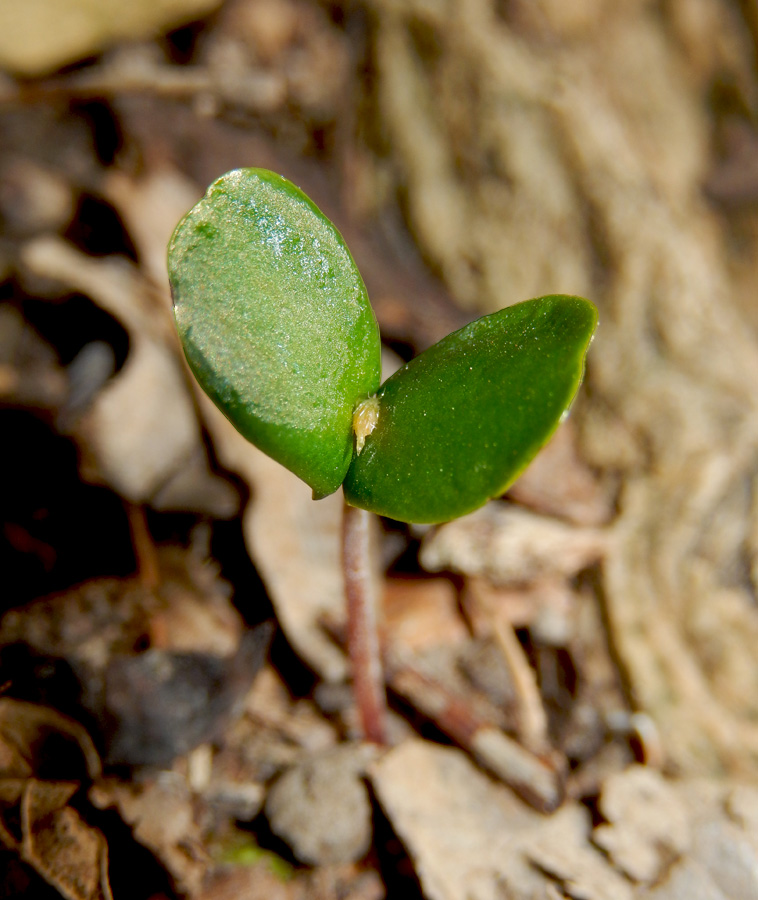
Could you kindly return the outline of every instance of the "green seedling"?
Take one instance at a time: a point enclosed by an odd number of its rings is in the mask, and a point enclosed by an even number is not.
[[[295,185],[270,171],[239,169],[222,176],[178,225],[169,247],[169,270],[177,327],[188,363],[201,386],[243,435],[306,482],[318,500],[343,487],[345,500],[344,555],[348,609],[348,632],[356,696],[366,737],[382,740],[383,684],[377,685],[378,652],[366,571],[367,511],[410,523],[440,523],[471,511],[503,493],[549,439],[568,410],[582,380],[585,355],[597,323],[596,307],[582,298],[555,294],[523,302],[479,319],[441,340],[380,384],[380,335],[362,278],[338,230]]]

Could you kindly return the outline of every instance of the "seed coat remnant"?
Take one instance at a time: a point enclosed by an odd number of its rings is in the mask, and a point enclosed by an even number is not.
[[[360,454],[365,444],[366,437],[372,433],[379,421],[380,404],[378,396],[372,396],[358,403],[353,413],[352,423],[352,427],[356,437],[356,453]]]

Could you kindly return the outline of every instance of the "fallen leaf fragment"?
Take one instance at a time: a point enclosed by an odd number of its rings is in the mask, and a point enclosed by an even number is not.
[[[42,231],[53,232],[64,228],[71,219],[75,211],[74,187],[67,178],[51,167],[43,166],[25,156],[4,155],[0,167],[0,216],[4,222],[4,235],[29,236]]]
[[[0,7],[0,66],[22,76],[33,76],[47,73],[63,65],[95,54],[117,40],[146,38],[163,30],[197,18],[219,5],[219,0],[137,0],[128,4],[113,0],[6,0]]]
[[[199,199],[202,193],[198,186],[176,169],[164,164],[159,164],[147,170],[141,178],[135,178],[118,169],[110,169],[105,176],[103,188],[105,194],[119,211],[137,248],[142,268],[157,287],[166,289],[166,307],[170,304],[166,255],[166,249],[172,234],[178,222]]]
[[[683,853],[690,841],[690,832],[688,812],[673,786],[668,783],[658,771],[642,766],[632,766],[622,772],[615,773],[605,780],[599,802],[599,810],[607,821],[594,829],[593,841],[606,852],[614,863],[631,878],[639,882],[651,883],[659,877],[672,860]]]
[[[0,841],[13,850],[67,900],[113,900],[108,878],[108,854],[106,841],[99,831],[86,823],[75,809],[67,804],[79,788],[79,784],[72,782],[46,782],[30,779],[0,779]],[[8,824],[20,822],[20,834],[14,834],[15,826]]]
[[[608,536],[603,530],[589,527],[576,527],[499,502],[492,502],[473,513],[441,526],[432,532],[423,542],[420,557],[422,565],[429,571],[452,570],[470,576],[484,576],[496,585],[518,585],[558,575],[570,577],[602,558],[609,546]]]
[[[103,707],[108,725],[108,761],[115,764],[167,766],[176,757],[207,741],[218,739],[225,726],[237,712],[267,650],[271,632],[269,625],[265,623],[253,630],[245,632],[235,653],[227,657],[198,653],[182,653],[151,649],[140,654],[114,656],[104,671]]]
[[[229,470],[239,473],[251,487],[253,496],[243,515],[243,526],[247,548],[263,579],[276,611],[277,619],[295,650],[325,681],[343,681],[347,674],[346,658],[322,627],[323,620],[341,622],[344,618],[344,592],[339,551],[342,504],[339,492],[314,503],[310,488],[293,474],[261,452],[240,435],[207,396],[198,391],[198,400],[220,461]]]
[[[55,777],[70,777],[71,773],[63,773],[55,764],[54,754],[46,746],[46,739],[53,736],[57,739],[56,748],[59,757],[61,749],[61,737],[77,746],[81,754],[82,766],[81,774],[93,779],[100,774],[101,763],[93,743],[85,728],[78,722],[48,707],[3,696],[0,700],[0,778],[24,778],[44,770]],[[69,766],[74,757],[67,755]]]
[[[32,656],[64,663],[72,677],[69,703],[83,708],[100,723],[109,763],[167,765],[176,756],[216,736],[239,710],[267,650],[271,629],[268,623],[246,630],[230,599],[228,586],[215,571],[190,551],[169,546],[158,551],[160,583],[153,591],[137,579],[94,579],[61,594],[41,598],[20,608],[8,611],[0,620],[0,646],[23,645]]]
[[[632,886],[589,844],[590,822],[589,812],[584,807],[572,804],[565,806],[550,819],[525,849],[525,854],[530,860],[559,884],[565,895],[573,900],[633,900]]]
[[[286,684],[271,665],[265,665],[247,697],[246,711],[250,719],[266,732],[275,733],[293,750],[300,748],[306,753],[319,753],[334,746],[338,739],[334,726],[325,719],[309,699],[293,699]]]
[[[581,458],[578,451],[576,429],[570,417],[557,431],[546,446],[541,450],[530,465],[508,491],[508,498],[527,506],[536,512],[561,518],[582,526],[599,526],[609,521],[612,513],[610,499],[591,470]]]
[[[425,895],[430,900],[478,900],[506,896],[511,900],[527,900],[544,895],[546,880],[526,859],[522,851],[548,821],[514,796],[508,789],[492,782],[460,751],[417,740],[409,740],[390,751],[370,767],[370,778],[378,799],[413,861]]]
[[[725,808],[730,820],[741,826],[758,843],[758,788],[751,785],[737,785],[729,794],[726,799]]]
[[[713,881],[727,897],[743,900],[758,900],[758,842],[732,823],[719,819],[713,818],[702,823],[696,828],[691,848],[692,857],[704,866]]]
[[[455,587],[449,579],[413,579],[387,578],[384,583],[383,600],[384,623],[388,636],[393,643],[399,643],[410,651],[418,652],[433,646],[459,644],[467,640],[469,636],[465,622],[460,613]]]
[[[672,867],[664,881],[647,892],[640,895],[647,900],[735,900],[723,893],[713,881],[706,869],[694,859],[686,859]]]
[[[207,852],[203,849],[202,835],[194,816],[194,799],[182,779],[165,779],[129,784],[110,779],[99,783],[90,790],[89,796],[94,805],[101,809],[116,806],[125,822],[131,826],[135,839],[154,853],[170,874],[180,892],[191,894],[199,890],[210,863]]]
[[[177,355],[169,312],[154,300],[147,284],[133,265],[120,258],[91,259],[61,238],[47,236],[27,242],[22,252],[22,263],[31,274],[57,282],[91,297],[99,306],[119,320],[129,332],[130,350],[122,370],[106,383],[72,427],[83,455],[81,467],[86,478],[106,483],[135,504],[159,498],[165,508],[169,499],[183,509],[200,509],[222,517],[234,514],[238,502],[230,485],[209,472],[193,402]],[[194,482],[181,477],[187,466],[193,470]]]

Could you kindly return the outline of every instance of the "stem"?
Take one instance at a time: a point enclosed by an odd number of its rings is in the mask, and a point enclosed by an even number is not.
[[[377,584],[370,567],[370,513],[344,503],[342,536],[343,546],[343,565],[347,606],[347,642],[352,672],[353,690],[363,735],[366,740],[378,744],[385,744],[386,696],[380,653],[377,623]]]

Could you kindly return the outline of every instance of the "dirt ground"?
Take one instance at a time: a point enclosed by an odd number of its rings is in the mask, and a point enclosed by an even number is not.
[[[758,896],[758,4],[755,0],[253,0],[5,0],[0,15],[0,897],[85,898],[544,900],[748,900]],[[389,749],[361,744],[348,686],[339,559],[340,497],[313,502],[306,486],[246,443],[196,388],[184,364],[172,321],[164,251],[174,226],[215,177],[248,164],[274,169],[301,186],[340,228],[364,276],[392,366],[480,314],[549,292],[586,295],[601,311],[583,388],[570,419],[510,492],[473,515],[432,529],[377,522],[377,557],[383,570],[382,641],[392,711]]]

